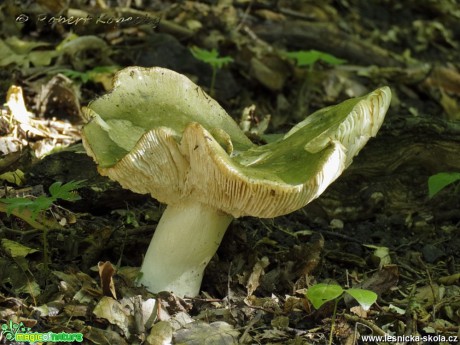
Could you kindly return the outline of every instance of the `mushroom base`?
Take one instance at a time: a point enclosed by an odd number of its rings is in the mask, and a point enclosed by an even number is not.
[[[169,205],[163,214],[154,234],[144,259],[141,269],[142,275],[139,282],[147,287],[150,292],[171,291],[180,297],[187,296],[192,297],[199,294],[202,279],[205,268],[217,250],[226,231],[233,217],[199,203],[187,202],[176,205]]]

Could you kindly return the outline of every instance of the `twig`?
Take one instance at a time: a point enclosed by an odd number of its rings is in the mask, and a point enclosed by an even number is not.
[[[262,317],[263,313],[264,312],[260,311],[256,313],[256,314],[249,322],[245,328],[245,330],[241,337],[240,336],[239,343],[240,343],[244,344],[249,332],[257,322],[259,322]]]
[[[388,334],[382,329],[373,323],[372,321],[364,319],[354,315],[347,314],[343,314],[346,320],[354,322],[358,322],[363,324],[371,329],[376,335],[384,336]]]

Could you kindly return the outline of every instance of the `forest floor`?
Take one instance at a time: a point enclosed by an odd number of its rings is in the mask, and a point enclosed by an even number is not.
[[[0,96],[5,102],[0,114],[0,160],[1,198],[16,199],[9,203],[0,199],[0,344],[24,344],[13,339],[15,333],[63,333],[82,335],[82,344],[393,344],[453,344],[460,341],[460,193],[459,186],[460,158],[460,4],[455,0],[381,0],[291,1],[285,0],[171,1],[47,0],[20,2],[9,0],[0,3]],[[213,96],[237,122],[244,122],[250,138],[262,144],[270,134],[284,133],[315,110],[368,93],[384,84],[391,87],[393,98],[383,126],[346,171],[318,199],[292,214],[272,219],[240,218],[233,221],[218,251],[206,269],[199,297],[181,299],[169,293],[152,294],[135,284],[138,268],[165,206],[144,195],[135,194],[101,176],[81,145],[82,107],[111,89],[114,72],[132,65],[146,67],[161,66],[184,74]],[[190,52],[192,47],[214,50],[229,61],[218,69],[213,83],[213,67]],[[429,177],[441,173],[453,182],[430,197],[428,187]],[[327,284],[321,297],[328,302],[317,309],[305,292],[321,283]],[[353,299],[346,289],[362,288],[364,296]],[[379,298],[367,308],[364,302],[370,290]],[[369,334],[387,338],[365,340]]]

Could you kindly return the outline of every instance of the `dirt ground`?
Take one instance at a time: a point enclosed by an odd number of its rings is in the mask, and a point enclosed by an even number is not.
[[[0,4],[0,95],[3,101],[0,120],[0,177],[3,186],[0,198],[16,198],[12,205],[0,199],[0,344],[28,344],[13,340],[15,332],[64,333],[77,335],[72,344],[375,344],[457,344],[460,339],[460,196],[459,181],[448,185],[431,197],[427,181],[437,173],[460,174],[460,3],[456,0],[372,0],[300,1],[244,0],[208,1],[98,0],[20,1],[6,0]],[[199,297],[182,299],[166,292],[152,294],[134,283],[145,252],[165,206],[147,196],[128,191],[98,173],[96,166],[81,144],[82,107],[111,89],[113,73],[127,66],[165,67],[186,75],[212,95],[238,123],[253,104],[246,125],[247,134],[255,143],[263,143],[275,134],[284,133],[314,111],[369,92],[384,85],[391,87],[393,98],[383,126],[340,177],[320,197],[295,213],[271,219],[240,218],[233,220],[217,252],[206,269]],[[347,292],[317,308],[305,293],[319,283],[374,292],[379,298],[367,309]],[[213,67],[192,53],[192,47],[210,50],[230,59],[217,70],[213,81]],[[364,338],[369,335],[383,336],[380,340]]]

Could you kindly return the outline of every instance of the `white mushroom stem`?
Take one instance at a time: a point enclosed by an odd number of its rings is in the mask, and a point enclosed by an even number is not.
[[[195,296],[199,294],[204,271],[208,263],[216,252],[227,229],[233,217],[211,207],[196,202],[188,201],[188,202],[175,205],[168,205],[158,224],[142,264],[140,283],[146,286],[151,292],[172,291],[179,296]]]

